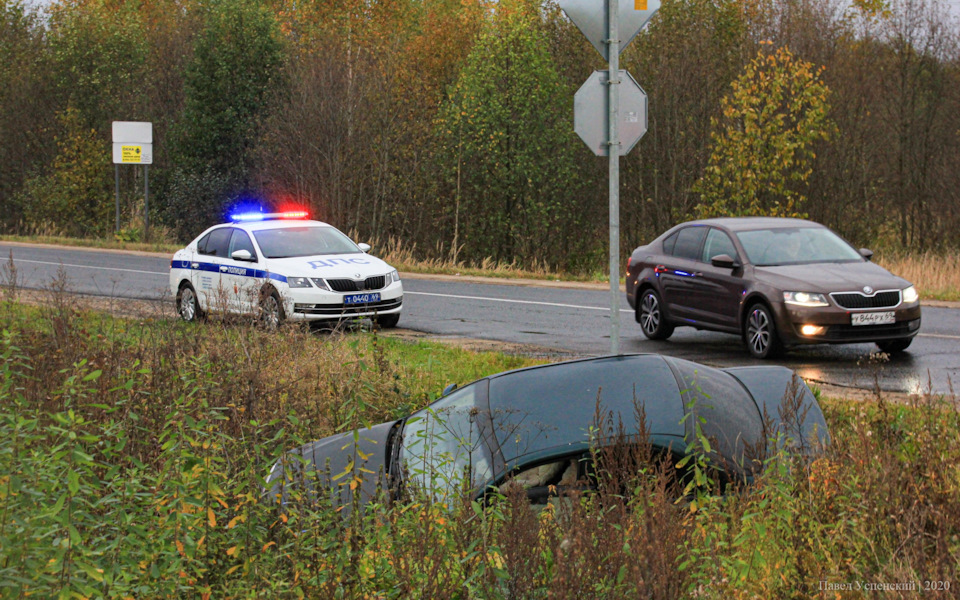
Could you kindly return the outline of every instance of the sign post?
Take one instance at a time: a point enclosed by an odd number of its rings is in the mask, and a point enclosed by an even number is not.
[[[619,354],[619,261],[619,156],[627,154],[645,133],[647,126],[646,95],[630,74],[619,69],[619,54],[636,36],[660,7],[660,0],[559,0],[559,6],[608,62],[609,71],[596,71],[575,94],[574,129],[597,156],[609,156],[609,256],[611,304],[610,320],[611,354]],[[599,93],[606,85],[606,93]]]
[[[120,122],[116,121],[112,123],[113,159],[115,166],[116,221],[115,230],[119,233],[120,225],[119,171],[119,164],[139,164],[144,166],[144,199],[145,203],[144,212],[144,240],[148,239],[149,233],[149,199],[148,167],[152,162],[152,122]]]
[[[607,0],[607,8],[609,25],[608,52],[609,69],[608,78],[609,139],[608,143],[609,177],[609,255],[611,306],[611,354],[619,354],[619,326],[620,322],[619,307],[620,303],[619,294],[619,162],[620,151],[619,130],[620,71],[619,64],[620,43],[618,37],[619,0]]]

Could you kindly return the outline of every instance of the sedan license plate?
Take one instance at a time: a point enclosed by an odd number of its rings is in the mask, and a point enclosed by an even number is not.
[[[895,314],[892,310],[888,312],[856,313],[851,315],[851,324],[854,326],[891,324],[895,323]]]
[[[370,303],[379,302],[381,298],[380,293],[367,293],[365,294],[353,294],[344,296],[344,305],[368,304]]]

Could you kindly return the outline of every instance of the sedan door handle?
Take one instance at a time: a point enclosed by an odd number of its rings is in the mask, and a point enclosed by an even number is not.
[[[221,272],[225,272],[227,271],[227,267],[225,266],[220,266],[219,269]]]
[[[191,263],[191,268],[194,269],[198,269],[199,267],[199,263],[193,262],[195,263]]]

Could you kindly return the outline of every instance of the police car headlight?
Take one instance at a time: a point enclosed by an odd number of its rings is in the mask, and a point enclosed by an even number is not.
[[[290,288],[307,288],[312,287],[309,279],[305,277],[290,277],[286,280]]]
[[[400,280],[398,272],[395,269],[386,274],[385,279],[385,285],[389,285],[395,282],[399,282]]]
[[[331,290],[323,278],[311,278],[311,280],[316,287],[322,290],[331,291]]]

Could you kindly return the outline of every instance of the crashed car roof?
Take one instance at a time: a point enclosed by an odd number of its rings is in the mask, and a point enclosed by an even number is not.
[[[553,454],[562,446],[589,442],[589,429],[595,424],[597,407],[621,420],[627,435],[638,434],[640,426],[636,407],[643,406],[646,426],[653,444],[683,452],[683,436],[692,434],[693,420],[683,418],[690,410],[707,420],[701,424],[704,434],[718,445],[715,449],[720,459],[739,465],[752,446],[759,447],[766,444],[772,432],[763,430],[766,419],[775,427],[779,424],[779,410],[784,397],[794,392],[801,395],[805,421],[795,434],[800,436],[819,429],[822,442],[828,429],[808,387],[794,384],[794,373],[787,368],[766,366],[717,369],[680,359],[653,354],[631,354],[556,363],[525,368],[489,376],[488,400],[491,416],[504,461],[509,464],[539,454]]]

